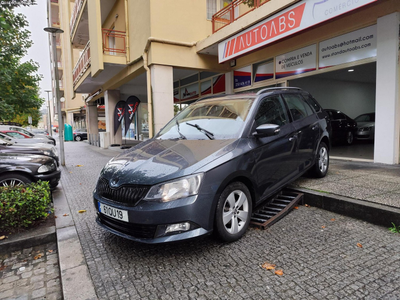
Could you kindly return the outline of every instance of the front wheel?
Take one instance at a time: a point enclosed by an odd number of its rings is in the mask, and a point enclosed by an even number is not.
[[[235,182],[230,184],[225,188],[220,197],[217,205],[215,222],[216,226],[216,232],[220,239],[226,242],[232,242],[241,238],[244,234],[249,226],[252,212],[252,201],[250,193],[246,185],[240,182]]]
[[[4,174],[0,176],[0,186],[3,187],[12,187],[19,186],[31,183],[32,182],[28,177],[18,174]]]
[[[318,148],[316,160],[315,164],[313,167],[312,171],[312,175],[317,178],[321,178],[325,177],[328,171],[329,165],[329,151],[327,145],[323,142],[321,142]]]
[[[81,136],[78,135],[75,137],[75,141],[81,141],[82,140]]]

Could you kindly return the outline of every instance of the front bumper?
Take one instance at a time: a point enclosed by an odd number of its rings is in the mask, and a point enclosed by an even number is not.
[[[105,199],[99,199],[95,192],[94,197],[94,202],[97,212],[96,222],[105,229],[119,236],[142,243],[153,244],[178,241],[190,239],[206,235],[212,233],[212,222],[210,216],[214,214],[210,198],[206,199],[200,196],[194,196],[165,203],[141,201],[135,206],[127,206]],[[129,222],[118,220],[99,212],[99,202],[128,212]],[[190,229],[187,231],[179,231],[166,233],[166,229],[168,225],[186,223],[190,223]]]
[[[47,174],[38,174],[34,176],[36,181],[42,180],[43,181],[48,181],[51,189],[52,189],[56,188],[60,180],[61,176],[61,170],[57,169],[57,170],[51,173]]]

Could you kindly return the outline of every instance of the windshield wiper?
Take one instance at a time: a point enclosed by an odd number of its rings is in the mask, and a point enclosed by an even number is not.
[[[197,124],[192,124],[187,122],[186,124],[190,126],[194,127],[199,130],[199,131],[203,133],[211,140],[215,139],[214,138],[214,134],[209,131],[208,131],[201,127]]]
[[[181,139],[187,139],[180,131],[180,127],[179,123],[177,119],[175,119],[177,127],[177,130],[179,134]]]

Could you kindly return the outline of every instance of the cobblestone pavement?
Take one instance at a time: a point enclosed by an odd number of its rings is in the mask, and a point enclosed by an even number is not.
[[[60,273],[58,265],[58,260],[57,247],[56,243],[52,243],[25,249],[7,254],[0,254],[0,299],[52,299],[62,299],[62,294],[60,282]]]
[[[242,239],[234,243],[224,244],[211,237],[181,243],[160,245],[143,245],[113,235],[100,228],[95,221],[95,210],[92,198],[92,192],[101,169],[114,153],[109,150],[102,150],[81,142],[65,143],[66,165],[63,169],[62,183],[76,226],[96,292],[100,299],[400,299],[400,234],[390,233],[388,229],[311,207],[301,206],[267,230],[250,229]],[[282,276],[276,275],[273,270],[267,270],[261,267],[266,262],[273,264],[284,272]],[[88,210],[83,214],[77,212],[82,209]]]

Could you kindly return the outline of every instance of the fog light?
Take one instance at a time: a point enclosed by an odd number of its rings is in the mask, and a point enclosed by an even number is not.
[[[180,223],[176,224],[168,225],[165,231],[165,234],[178,231],[186,231],[190,230],[190,223],[188,222],[183,222],[185,223]]]

